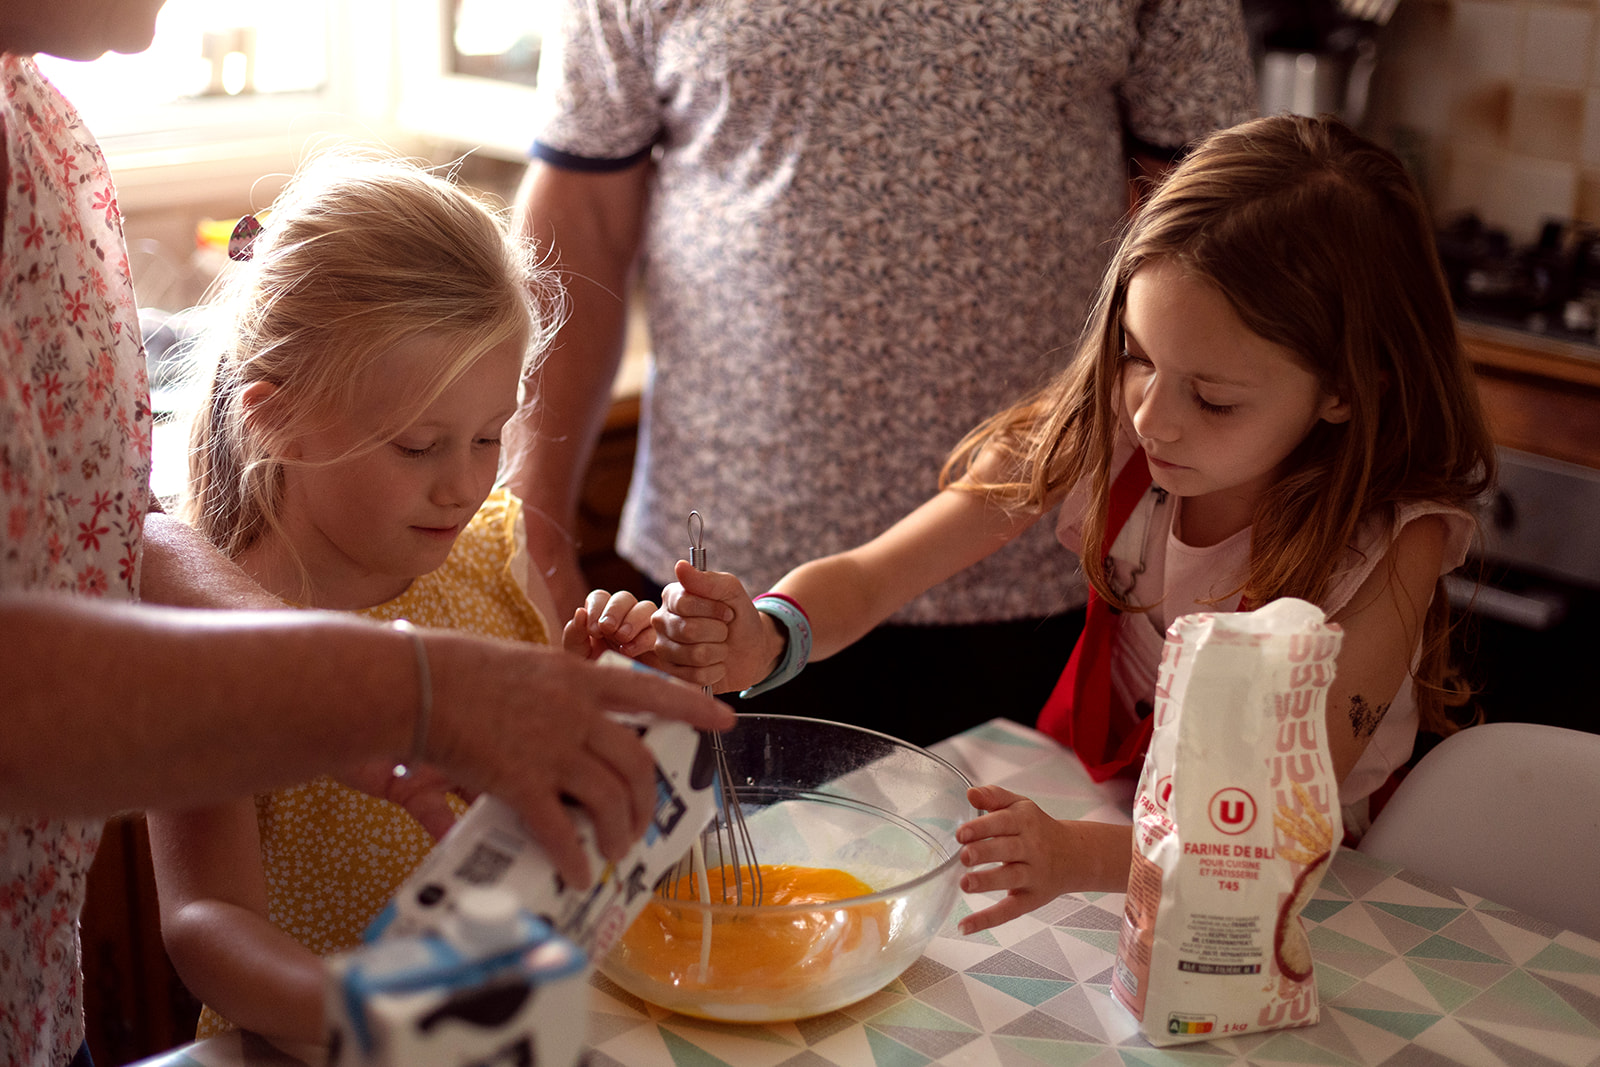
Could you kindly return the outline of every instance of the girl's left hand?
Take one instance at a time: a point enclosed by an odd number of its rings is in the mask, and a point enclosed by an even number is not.
[[[456,815],[447,800],[452,792],[471,802],[464,791],[455,788],[448,778],[434,768],[425,765],[411,768],[411,773],[403,778],[395,776],[393,760],[370,761],[335,777],[341,783],[402,807],[415,818],[435,840],[442,838],[456,822]]]
[[[593,590],[566,625],[562,635],[563,649],[587,659],[595,659],[608,650],[613,650],[654,667],[655,632],[650,622],[657,605],[650,601],[640,601],[631,593]]]
[[[961,878],[960,889],[970,894],[1005,890],[1006,896],[998,902],[959,921],[960,932],[966,936],[1000,924],[1034,909],[1074,889],[1072,836],[1063,823],[1050,816],[1031,800],[998,786],[980,786],[968,790],[969,803],[987,813],[959,827],[956,836],[961,845],[960,860],[969,869]]]

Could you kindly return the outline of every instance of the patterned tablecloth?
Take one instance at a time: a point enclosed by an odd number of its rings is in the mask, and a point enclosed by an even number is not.
[[[592,1009],[590,1067],[920,1067],[931,1064],[995,1067],[1098,1065],[1124,1067],[1258,1065],[1600,1065],[1600,943],[1351,851],[1340,851],[1305,912],[1323,1007],[1320,1024],[1166,1049],[1151,1048],[1109,989],[1123,902],[1122,894],[1073,895],[972,938],[955,933],[955,921],[984,901],[966,897],[922,959],[886,989],[840,1012],[792,1023],[757,1026],[714,1024],[666,1012],[639,1000],[597,975]],[[1072,755],[1038,732],[997,719],[933,747],[977,782],[1000,784],[1031,797],[1054,816],[1128,823],[1133,789],[1128,781],[1094,785]],[[284,1061],[252,1039],[204,1042],[155,1061],[162,1067],[261,1065]]]

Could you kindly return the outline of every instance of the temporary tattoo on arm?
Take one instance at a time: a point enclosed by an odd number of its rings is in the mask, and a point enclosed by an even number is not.
[[[1377,729],[1391,706],[1387,703],[1375,706],[1370,704],[1358,694],[1350,697],[1349,716],[1354,735],[1358,740],[1370,737]]]

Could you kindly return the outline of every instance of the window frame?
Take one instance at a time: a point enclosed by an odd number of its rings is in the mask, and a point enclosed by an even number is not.
[[[328,0],[328,82],[321,91],[192,100],[162,106],[135,129],[100,130],[90,121],[115,176],[123,211],[180,207],[203,188],[207,197],[245,199],[262,176],[291,174],[307,153],[326,143],[349,140],[381,144],[400,154],[427,157],[451,153],[480,152],[498,159],[525,161],[532,143],[533,88],[450,72],[446,55],[449,0]]]
[[[411,134],[459,144],[501,159],[526,160],[532,148],[536,120],[534,111],[535,91],[531,86],[451,72],[448,52],[450,23],[447,12],[452,0],[393,0],[397,15],[396,50],[397,63],[395,125]]]

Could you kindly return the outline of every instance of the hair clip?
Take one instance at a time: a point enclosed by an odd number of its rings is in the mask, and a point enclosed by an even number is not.
[[[247,214],[240,218],[231,233],[228,244],[228,256],[230,260],[242,262],[251,260],[254,244],[262,229],[261,224],[255,215]]]

